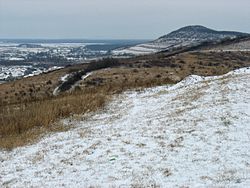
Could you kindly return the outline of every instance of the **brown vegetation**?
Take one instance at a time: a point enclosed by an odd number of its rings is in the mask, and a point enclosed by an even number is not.
[[[0,147],[7,148],[11,148],[14,146],[20,146],[39,136],[41,132],[42,127],[43,131],[53,129],[52,125],[59,119],[63,117],[67,117],[74,113],[84,113],[88,111],[93,111],[97,109],[103,105],[106,100],[107,95],[99,89],[99,91],[91,90],[84,94],[80,93],[75,93],[71,95],[60,96],[56,98],[40,101],[22,104],[16,105],[6,106],[1,108],[0,129]],[[32,137],[31,137],[29,133],[32,133]]]

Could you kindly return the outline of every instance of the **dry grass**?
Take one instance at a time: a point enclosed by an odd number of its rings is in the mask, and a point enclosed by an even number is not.
[[[0,112],[1,116],[0,121],[0,147],[3,148],[10,149],[17,146],[21,146],[26,144],[32,141],[40,136],[44,132],[50,130],[64,130],[64,126],[55,126],[54,123],[58,121],[60,118],[67,117],[74,113],[76,114],[85,113],[89,111],[94,111],[103,106],[108,97],[108,94],[99,90],[98,91],[92,90],[85,93],[76,93],[69,95],[62,96],[55,98],[41,101],[9,106],[2,107]]]

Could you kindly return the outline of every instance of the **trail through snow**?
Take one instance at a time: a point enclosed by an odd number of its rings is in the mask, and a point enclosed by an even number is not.
[[[119,95],[104,109],[92,115],[83,116],[81,120],[64,121],[75,126],[69,131],[48,135],[36,144],[16,149],[12,151],[0,151],[0,187],[96,187],[146,187],[150,186],[161,187],[209,187],[213,186],[230,187],[250,187],[250,69],[244,68],[224,75],[216,77],[209,77],[191,76],[176,85],[158,87],[139,92],[132,91]]]

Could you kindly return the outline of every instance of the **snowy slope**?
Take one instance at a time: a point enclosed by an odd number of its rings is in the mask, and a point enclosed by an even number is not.
[[[168,34],[163,36],[156,40],[145,44],[141,44],[127,48],[114,50],[113,53],[116,55],[122,55],[126,54],[135,55],[140,55],[154,53],[167,50],[171,50],[182,47],[189,47],[198,45],[202,43],[202,42],[209,41],[217,42],[223,40],[221,39],[229,38],[233,39],[239,36],[248,35],[244,33],[235,32],[223,31],[217,31],[207,28],[203,26],[196,25],[194,26],[187,26],[179,29]]]
[[[0,187],[87,187],[92,186],[109,187],[150,186],[154,185],[162,187],[209,187],[213,186],[230,187],[249,187],[250,181],[250,69],[245,68],[217,77],[209,77],[191,76],[171,87],[166,86],[149,89],[139,92],[127,92],[119,96],[103,110],[95,114],[86,116],[79,120],[64,122],[76,126],[69,131],[50,135],[34,145],[16,149],[10,152],[0,150]]]

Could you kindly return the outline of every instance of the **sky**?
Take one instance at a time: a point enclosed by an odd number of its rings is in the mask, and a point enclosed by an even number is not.
[[[201,25],[219,30],[232,30],[246,32],[250,32],[250,0],[0,0],[0,38],[33,38],[60,39],[64,38],[91,39],[154,39],[170,32],[184,26],[191,25]]]

